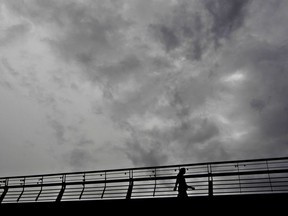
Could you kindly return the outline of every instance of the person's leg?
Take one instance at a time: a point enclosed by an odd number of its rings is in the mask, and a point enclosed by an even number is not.
[[[187,198],[188,196],[187,192],[185,191],[187,190],[179,190],[178,197],[179,198]]]

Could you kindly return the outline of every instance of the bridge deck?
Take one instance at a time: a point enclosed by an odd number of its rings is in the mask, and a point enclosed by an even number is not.
[[[185,200],[180,200],[176,198],[159,198],[132,199],[128,200],[124,199],[120,200],[106,200],[86,201],[78,202],[80,201],[59,202],[61,203],[51,202],[29,203],[12,203],[0,205],[0,212],[3,212],[11,214],[27,214],[31,215],[48,214],[61,214],[65,215],[69,212],[70,215],[93,214],[122,215],[140,215],[145,214],[158,215],[173,215],[188,214],[195,215],[200,213],[222,215],[238,215],[242,214],[249,215],[252,213],[257,213],[257,215],[272,213],[275,215],[282,214],[287,211],[288,194],[258,194],[256,195],[227,195],[211,197],[206,196],[196,197],[190,197]]]

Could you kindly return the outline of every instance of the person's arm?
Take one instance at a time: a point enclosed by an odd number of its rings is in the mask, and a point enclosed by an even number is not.
[[[190,189],[195,190],[195,187],[191,186],[188,186],[188,188],[192,188]]]

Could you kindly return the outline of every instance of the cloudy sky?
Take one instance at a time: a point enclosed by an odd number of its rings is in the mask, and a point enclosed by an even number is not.
[[[0,176],[117,168],[255,158],[288,156],[288,37],[288,1],[280,0],[116,0],[0,0],[0,172]]]

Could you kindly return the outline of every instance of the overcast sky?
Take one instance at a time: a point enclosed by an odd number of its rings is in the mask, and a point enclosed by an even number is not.
[[[288,82],[288,1],[280,0],[116,0],[0,0],[0,176],[118,168],[243,159],[288,156]]]

